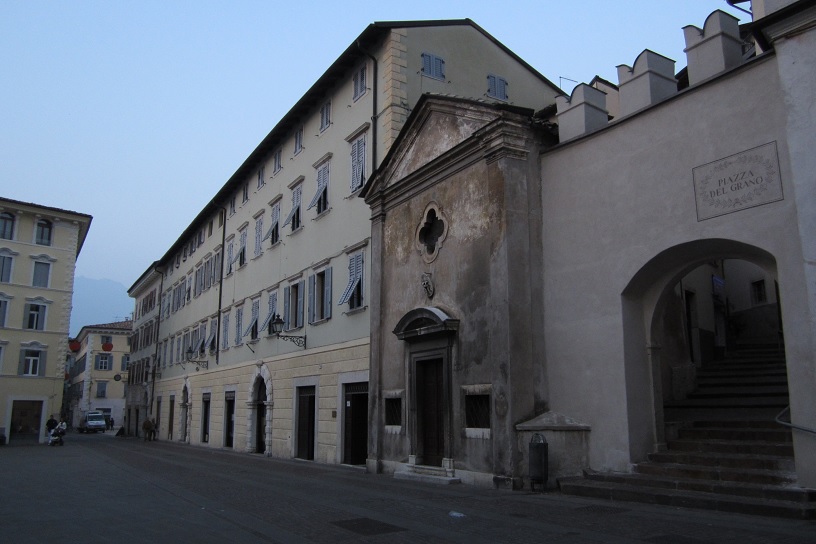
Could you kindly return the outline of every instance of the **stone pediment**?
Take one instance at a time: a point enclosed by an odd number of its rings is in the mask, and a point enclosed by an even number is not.
[[[460,98],[426,95],[419,102],[380,168],[372,185],[366,192],[370,194],[379,189],[387,187],[415,172],[469,139],[481,129],[499,117],[502,114],[489,104]]]

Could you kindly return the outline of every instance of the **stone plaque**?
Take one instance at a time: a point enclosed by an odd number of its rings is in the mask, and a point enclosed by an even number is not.
[[[761,146],[694,168],[693,177],[696,200],[697,220],[701,221],[741,210],[758,206],[783,199],[783,194],[780,176],[776,142],[771,142]]]

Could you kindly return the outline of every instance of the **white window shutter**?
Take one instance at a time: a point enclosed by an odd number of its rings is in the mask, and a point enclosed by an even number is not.
[[[324,272],[323,299],[323,307],[324,315],[323,317],[327,319],[331,317],[332,297],[332,271],[331,267],[327,267]]]

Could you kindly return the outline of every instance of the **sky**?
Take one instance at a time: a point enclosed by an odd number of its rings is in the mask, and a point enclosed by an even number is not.
[[[589,82],[596,74],[616,84],[618,64],[632,65],[638,54],[647,48],[677,61],[676,69],[686,66],[682,26],[702,26],[709,13],[719,8],[747,22],[748,17],[722,0],[547,0],[370,2],[362,0],[352,3],[310,1],[292,10],[293,4],[273,1],[78,1],[6,0],[0,3],[0,196],[91,214],[94,220],[77,262],[77,276],[115,281],[129,288],[148,267],[163,254],[281,118],[367,25],[376,21],[470,18],[568,93],[576,81]]]

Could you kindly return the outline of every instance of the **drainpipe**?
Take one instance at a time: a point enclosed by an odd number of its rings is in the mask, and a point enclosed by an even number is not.
[[[156,344],[154,352],[152,375],[152,381],[150,403],[148,413],[148,417],[152,415],[153,408],[153,404],[155,397],[155,389],[157,369],[159,358],[160,343],[158,340],[160,337],[159,331],[162,318],[162,313],[163,309],[161,303],[163,290],[164,272],[161,272],[160,288],[158,292],[159,307],[158,318],[155,332]]]
[[[359,38],[356,42],[357,48],[365,55],[371,59],[373,65],[372,90],[373,95],[372,106],[372,114],[371,118],[372,122],[372,172],[378,168],[377,155],[378,142],[377,137],[377,126],[378,112],[377,108],[378,90],[378,61],[373,55],[360,44]]]
[[[215,359],[216,365],[219,365],[220,355],[220,344],[221,318],[224,268],[224,261],[226,257],[224,244],[225,244],[226,231],[227,215],[225,206],[219,208],[223,218],[222,224],[221,257],[219,275],[219,287],[217,315],[216,321],[217,325],[216,332],[216,348]]]

